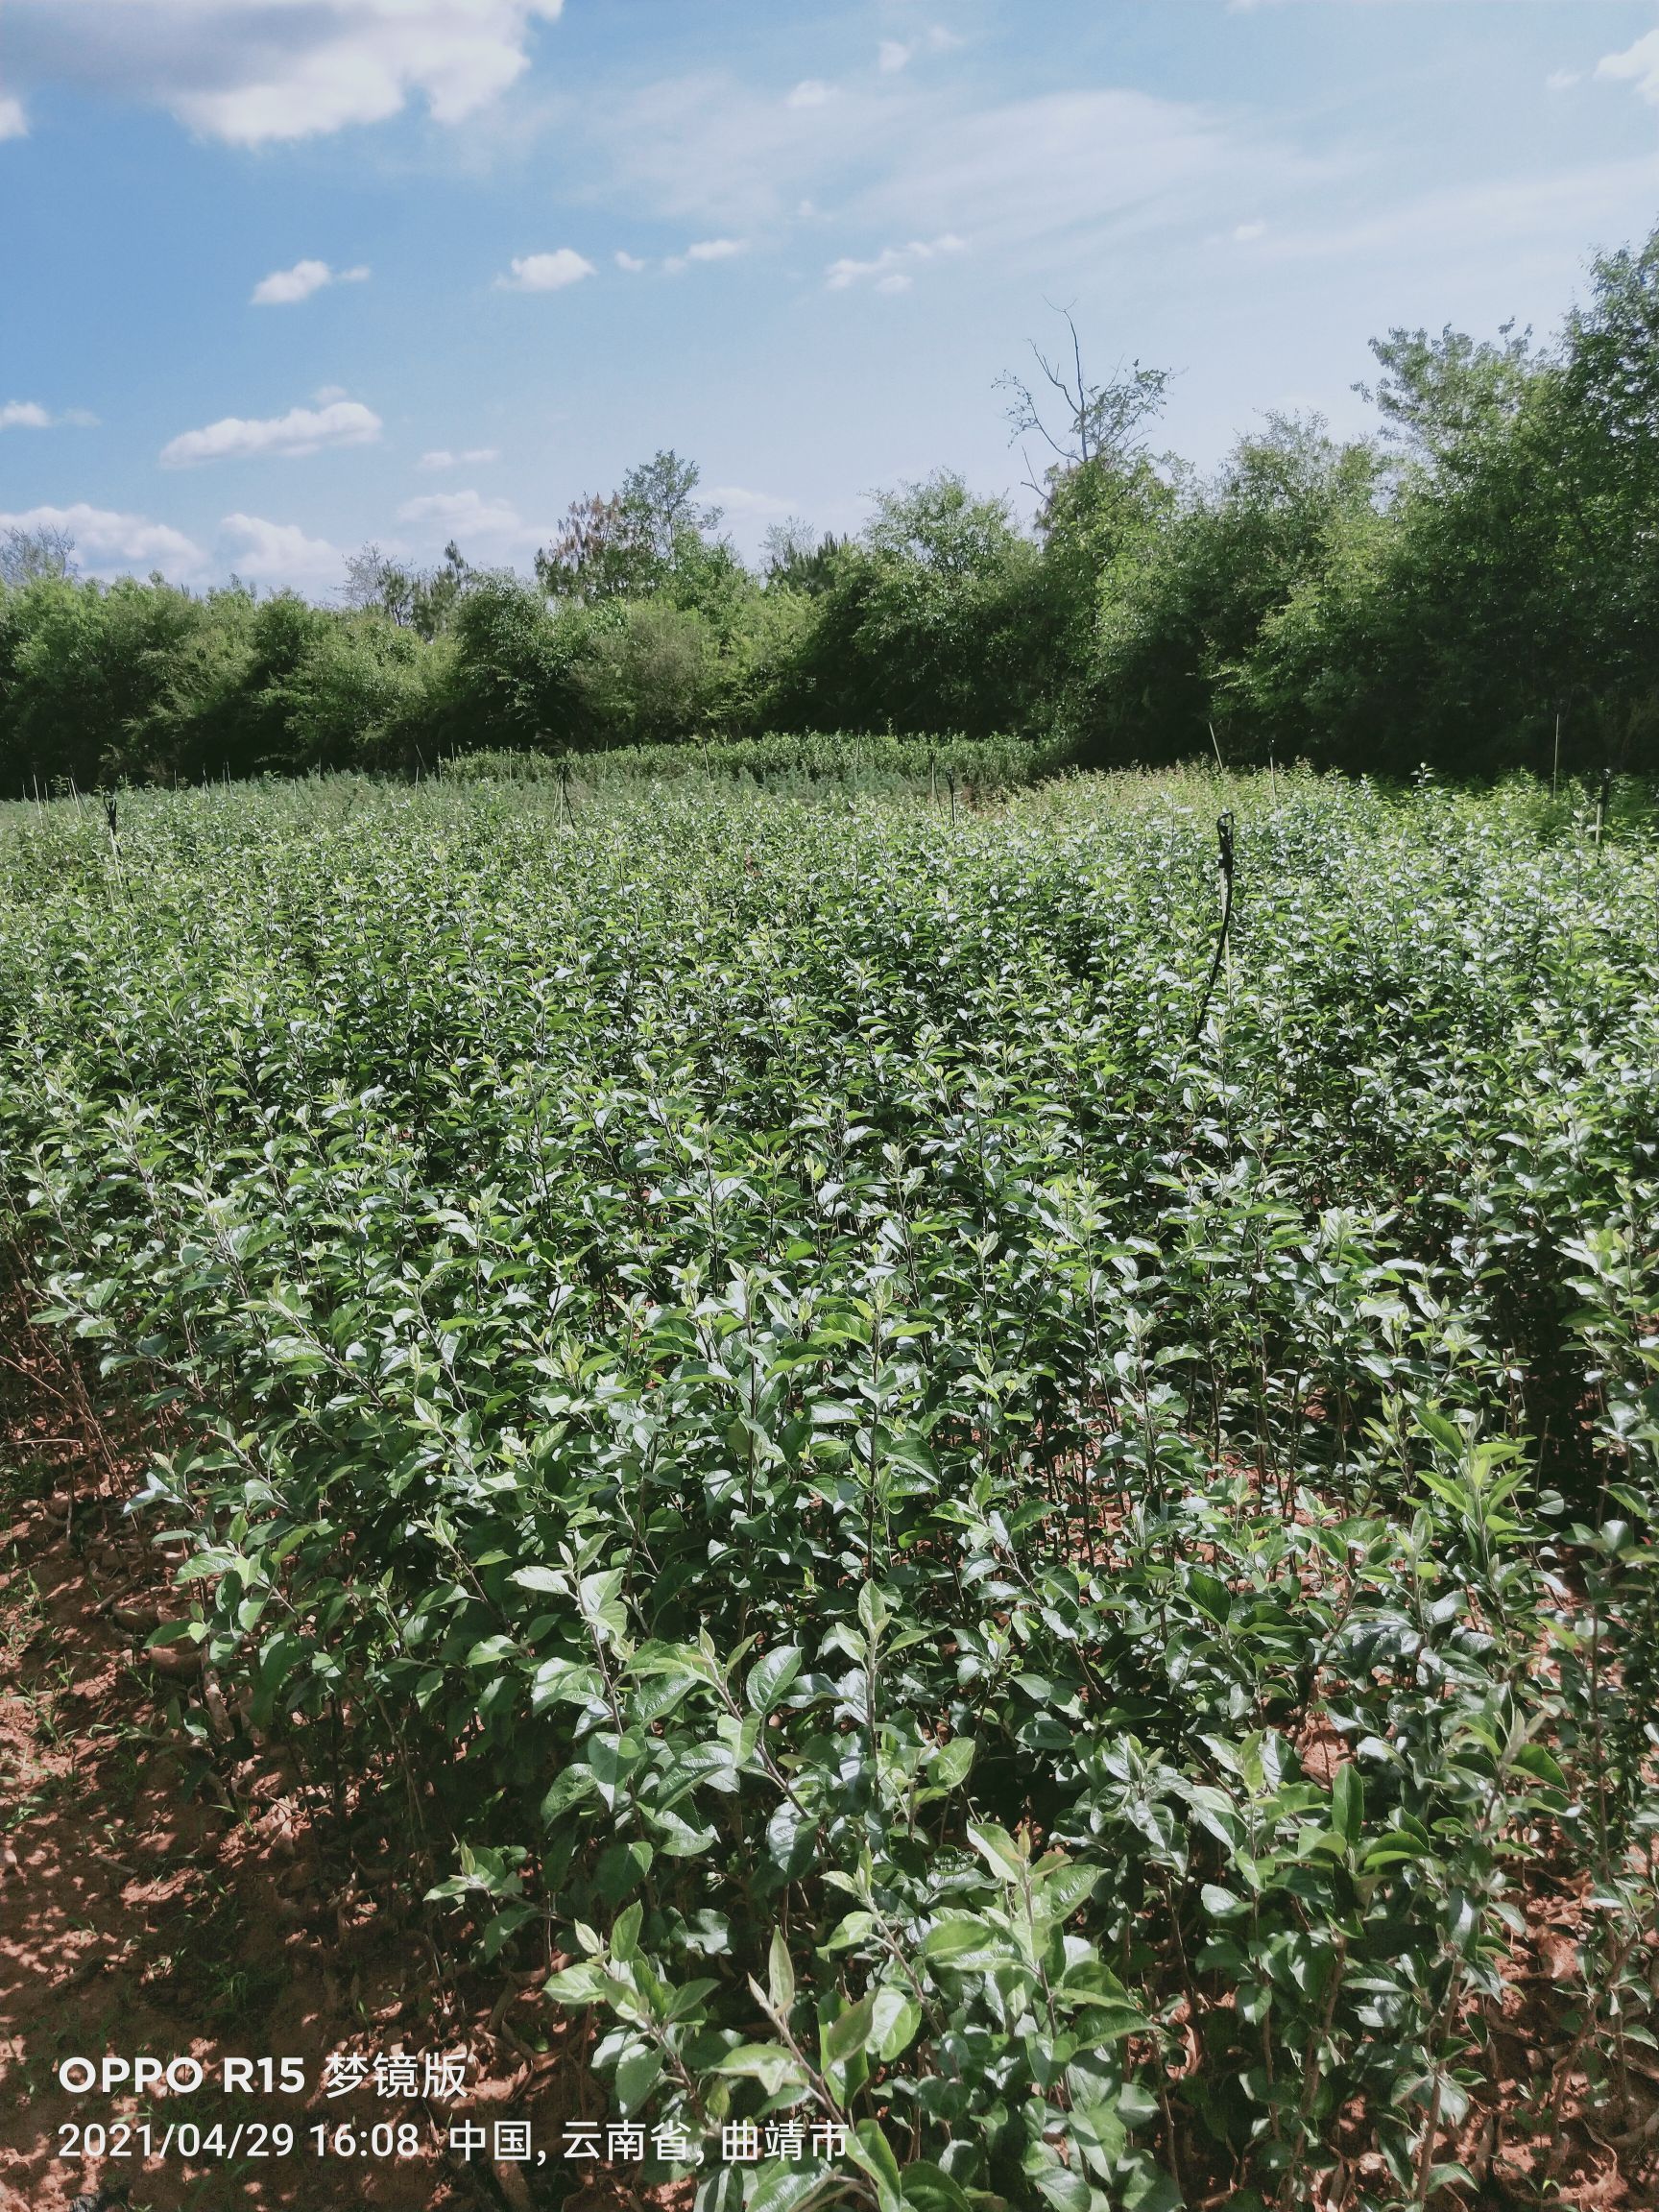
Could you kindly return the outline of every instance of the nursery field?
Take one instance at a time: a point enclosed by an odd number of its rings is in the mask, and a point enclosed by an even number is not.
[[[1659,2192],[1659,840],[1637,794],[1451,789],[1188,773],[1063,781],[1029,792],[746,790],[731,780],[312,781],[0,808],[0,1239],[34,1331],[72,1359],[90,1410],[141,1441],[120,1542],[163,1563],[172,1593],[123,1663],[156,1689],[151,1743],[177,1742],[222,1794],[259,1758],[286,1761],[297,1821],[353,1846],[434,1958],[497,2001],[529,2068],[560,2068],[597,2149],[486,2181],[510,2205],[695,2187],[702,2212],[951,2212],[1653,2204]],[[13,1454],[13,1499],[62,1480]],[[1234,862],[1224,946],[1217,817]]]

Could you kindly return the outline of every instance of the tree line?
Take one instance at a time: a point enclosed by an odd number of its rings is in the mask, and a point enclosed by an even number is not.
[[[1009,384],[1009,416],[1037,500],[1031,524],[949,471],[880,495],[856,538],[776,528],[757,567],[739,559],[688,463],[666,451],[629,472],[615,493],[577,500],[530,577],[470,565],[454,544],[435,570],[413,570],[370,545],[351,560],[335,605],[230,586],[196,593],[161,579],[83,580],[60,535],[13,531],[0,545],[0,791],[360,766],[402,771],[484,747],[558,752],[814,730],[1030,736],[1091,765],[1164,760],[1214,750],[1231,765],[1280,759],[1387,774],[1659,767],[1659,231],[1644,247],[1599,256],[1583,301],[1546,342],[1508,326],[1493,340],[1397,329],[1374,344],[1376,433],[1342,441],[1317,417],[1270,416],[1207,473],[1154,446],[1169,376],[1141,366],[1094,384],[1076,347]]]

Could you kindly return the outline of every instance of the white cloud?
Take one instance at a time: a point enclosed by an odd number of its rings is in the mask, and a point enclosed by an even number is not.
[[[487,499],[473,488],[452,493],[421,495],[405,503],[397,510],[397,519],[404,523],[436,525],[452,534],[464,528],[469,535],[498,538],[521,534],[524,524],[511,502],[499,497]]]
[[[830,264],[826,272],[826,286],[832,290],[844,290],[863,280],[871,280],[878,292],[893,293],[910,289],[915,268],[944,256],[956,254],[966,249],[964,240],[950,232],[930,240],[914,240],[902,246],[891,247],[866,261],[845,256]]]
[[[26,113],[21,104],[15,97],[0,93],[0,141],[28,134],[28,123]]]
[[[180,531],[138,516],[95,508],[84,502],[66,507],[39,506],[22,513],[0,514],[0,530],[51,528],[67,532],[75,543],[78,565],[94,573],[108,574],[159,567],[177,577],[195,577],[206,565],[201,549]]]
[[[163,467],[184,467],[216,460],[249,458],[274,454],[296,458],[323,449],[375,442],[383,427],[380,418],[360,402],[338,400],[319,409],[296,408],[279,418],[252,420],[228,417],[201,429],[186,432],[170,441],[158,457]]]
[[[650,215],[739,236],[782,228],[806,201],[873,238],[926,239],[947,232],[973,237],[975,253],[1017,259],[1022,276],[1043,281],[1054,271],[1070,282],[1130,235],[1188,224],[1214,228],[1219,211],[1327,181],[1356,156],[1310,158],[1214,108],[1123,89],[1083,89],[987,102],[961,79],[942,83],[913,69],[879,82],[873,71],[823,108],[791,112],[773,94],[711,70],[661,83],[582,119],[594,140],[593,156]]]
[[[721,512],[728,534],[746,556],[752,559],[760,554],[769,526],[800,517],[801,503],[738,485],[711,486],[709,497]]]
[[[1293,174],[1306,182],[1315,166],[1230,132],[1210,111],[1135,91],[1103,89],[1053,93],[963,112],[944,99],[929,99],[899,141],[899,158],[870,196],[871,206],[922,236],[936,230],[971,230],[977,250],[1028,250],[1040,242],[1070,270],[1078,253],[1137,229],[1166,227],[1207,211],[1221,188],[1238,201]]]
[[[880,41],[878,50],[878,66],[882,74],[895,74],[904,69],[918,52],[925,51],[935,53],[947,51],[962,44],[961,38],[943,26],[934,25],[920,38],[907,42],[886,37]]]
[[[0,430],[15,427],[41,428],[69,425],[80,426],[95,426],[99,418],[84,409],[70,409],[54,416],[36,401],[14,401],[0,403]]]
[[[662,265],[669,273],[678,273],[688,265],[717,262],[737,256],[748,251],[748,240],[717,237],[691,243],[683,254],[670,257]]]
[[[594,265],[572,249],[565,247],[553,252],[514,258],[511,263],[511,276],[496,278],[498,288],[533,293],[548,292],[565,288],[595,274]]]
[[[1238,225],[1234,229],[1232,235],[1235,240],[1241,242],[1249,242],[1260,238],[1265,234],[1267,227],[1264,221],[1256,219]]]
[[[419,468],[427,470],[443,470],[461,466],[481,465],[493,462],[499,458],[498,448],[472,448],[457,452],[446,449],[436,449],[425,452],[420,457]]]
[[[1376,264],[1418,270],[1438,254],[1441,269],[1489,272],[1496,254],[1502,254],[1506,283],[1517,283],[1529,267],[1549,267],[1557,278],[1579,263],[1584,239],[1627,229],[1634,221],[1651,222],[1650,209],[1659,195],[1659,154],[1580,169],[1454,187],[1423,194],[1361,215],[1296,228],[1277,225],[1262,248],[1262,257],[1278,261],[1352,261],[1362,254]]]
[[[335,272],[326,262],[316,259],[301,259],[289,269],[273,273],[259,281],[251,297],[252,303],[268,305],[295,303],[332,284],[367,281],[371,273],[365,265]]]
[[[247,582],[315,592],[338,580],[344,566],[344,553],[328,541],[308,537],[299,525],[284,524],[238,512],[224,517],[220,530],[220,549],[225,565]]]
[[[633,274],[644,271],[648,265],[647,260],[623,251],[617,251],[613,257],[616,266],[625,272]]]
[[[1576,70],[1559,69],[1551,73],[1546,80],[1546,88],[1552,92],[1559,92],[1571,88],[1581,82],[1582,73]]]
[[[1659,104],[1659,29],[1643,35],[1626,50],[1601,58],[1595,72],[1599,78],[1632,81],[1641,98],[1651,104]]]
[[[808,79],[798,83],[788,95],[784,106],[792,109],[803,109],[823,107],[833,97],[834,87],[822,80]]]
[[[721,72],[705,71],[657,83],[584,114],[579,121],[595,142],[591,159],[641,201],[652,214],[734,233],[784,223],[803,196],[817,192],[827,174],[836,181],[854,177],[864,164],[882,158],[902,95],[845,99],[815,108],[792,108],[770,89],[751,87]]]
[[[21,83],[61,81],[158,104],[204,135],[251,146],[385,120],[421,96],[440,124],[459,123],[503,92],[528,68],[532,26],[559,15],[563,0],[7,0],[8,68]]]
[[[449,541],[459,542],[464,552],[479,546],[488,560],[527,565],[536,549],[556,536],[556,525],[527,521],[507,498],[486,496],[472,488],[450,493],[428,494],[410,500],[397,510],[397,520],[411,529],[417,541],[435,550]]]

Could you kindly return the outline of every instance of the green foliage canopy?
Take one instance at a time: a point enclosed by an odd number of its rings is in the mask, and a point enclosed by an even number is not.
[[[66,542],[14,532],[0,552],[0,789],[351,765],[400,766],[501,745],[563,752],[813,729],[1063,739],[1095,764],[1188,757],[1216,742],[1231,762],[1295,759],[1405,777],[1421,765],[1470,775],[1564,761],[1575,770],[1652,765],[1659,739],[1659,241],[1595,262],[1588,293],[1552,340],[1397,329],[1376,343],[1378,435],[1337,442],[1317,419],[1269,418],[1205,475],[1147,443],[1170,379],[1142,366],[1093,386],[1077,348],[1031,387],[1014,381],[1013,429],[1040,459],[1031,526],[949,470],[879,494],[859,537],[816,539],[800,524],[775,532],[759,574],[741,563],[699,492],[697,467],[666,448],[627,472],[615,493],[578,499],[530,582],[472,567],[454,544],[435,570],[412,571],[369,546],[349,564],[341,608],[228,589],[197,598],[165,584],[79,582]]]

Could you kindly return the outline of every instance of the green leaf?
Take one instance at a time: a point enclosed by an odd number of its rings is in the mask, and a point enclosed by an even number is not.
[[[1030,2176],[1042,2197],[1059,2212],[1089,2212],[1091,2194],[1089,2183],[1082,2174],[1057,2163],[1045,2165]]]
[[[879,2212],[897,2212],[902,2202],[901,2172],[894,2152],[878,2124],[873,2119],[865,2118],[856,2123],[848,2139],[848,2154],[876,2183]]]
[[[529,1591],[568,1597],[570,1593],[570,1581],[567,1574],[540,1565],[532,1565],[516,1570],[508,1579]]]
[[[543,1822],[550,1825],[565,1813],[587,1797],[599,1795],[600,1788],[598,1778],[587,1765],[576,1765],[565,1768],[555,1780],[542,1798],[540,1812]]]
[[[609,1978],[601,1968],[589,1962],[583,1961],[572,1965],[554,1974],[543,1985],[544,1993],[565,2004],[585,2006],[603,2001],[609,1992]]]
[[[1068,1919],[1092,1898],[1101,1879],[1101,1869],[1069,1862],[1053,1868],[1037,1879],[1035,1886],[1042,1910],[1055,1920]]]
[[[1093,2102],[1073,2105],[1069,2132],[1070,2142],[1084,2156],[1092,2168],[1103,2179],[1109,2178],[1127,2147],[1127,2129],[1119,2114],[1104,2104]]]
[[[872,1644],[878,1641],[891,1617],[881,1591],[874,1581],[865,1581],[860,1588],[857,1602],[858,1619]]]
[[[974,1759],[975,1745],[973,1738],[958,1736],[939,1748],[929,1760],[927,1769],[930,1784],[947,1791],[956,1789],[967,1779]]]
[[[761,1715],[769,1715],[779,1703],[801,1670],[804,1655],[797,1646],[784,1646],[766,1653],[751,1669],[745,1688],[746,1698],[753,1711]]]
[[[1401,1829],[1394,1829],[1375,1839],[1364,1850],[1362,1863],[1367,1871],[1381,1871],[1394,1865],[1426,1859],[1436,1859],[1439,1855],[1432,1841]]]
[[[1202,1568],[1193,1568],[1189,1572],[1188,1586],[1196,1605],[1215,1623],[1225,1626],[1230,1619],[1233,1602],[1232,1595],[1223,1581],[1214,1574]]]
[[[670,2021],[679,2021],[687,2018],[701,2008],[706,1998],[721,1985],[714,1978],[703,1977],[695,1979],[673,1991],[666,2009],[665,2018]]]
[[[901,2172],[900,2187],[903,2200],[917,2212],[971,2212],[969,2200],[958,2183],[938,2165],[926,2160],[916,2160],[906,2165]]]
[[[661,2052],[651,2046],[637,2046],[617,2065],[614,2080],[618,2105],[625,2116],[631,2117],[642,2107],[661,2077],[665,2063]]]
[[[759,2082],[768,2097],[775,2097],[790,2089],[805,2089],[806,2078],[797,2058],[784,2045],[774,2043],[741,2045],[716,2059],[712,2070],[717,2074],[755,2080]]]
[[[630,1727],[648,1726],[664,1719],[677,1709],[691,1690],[706,1686],[703,1678],[686,1671],[672,1672],[664,1671],[643,1682],[629,1695],[627,1709]]]
[[[528,1921],[536,1917],[536,1909],[526,1901],[507,1906],[485,1924],[480,1934],[479,1955],[486,1963],[498,1954],[505,1940]]]
[[[768,1959],[768,1993],[775,2012],[786,2019],[795,2003],[796,1982],[789,1949],[781,1930],[775,1928],[772,1934]]]
[[[1358,1846],[1364,1821],[1364,1795],[1363,1781],[1357,1765],[1352,1761],[1343,1761],[1336,1767],[1332,1785],[1332,1821],[1351,1852]]]
[[[687,1859],[703,1855],[719,1841],[719,1832],[712,1826],[694,1827],[675,1814],[647,1810],[646,1815],[657,1849],[661,1856],[671,1859]]]
[[[1077,2004],[1076,2028],[1097,2046],[1150,2031],[1153,2024],[1144,2012],[1131,2003],[1087,1997]],[[1067,1992],[1067,2001],[1070,2006],[1072,1993]]]
[[[638,1838],[630,1842],[615,1844],[601,1855],[595,1872],[595,1886],[600,1895],[609,1903],[618,1902],[643,1879],[652,1864],[654,1854],[650,1844]]]
[[[792,1800],[786,1798],[777,1806],[766,1824],[765,1834],[768,1855],[787,1879],[799,1879],[811,1864],[815,1854],[818,1824]]]
[[[744,2190],[744,2212],[795,2212],[795,2208],[822,2195],[827,2169],[819,2162],[778,2160],[757,2166],[746,2176]]]
[[[1528,1743],[1520,1747],[1513,1756],[1512,1764],[1516,1767],[1556,1790],[1563,1790],[1567,1786],[1564,1772],[1552,1755],[1542,1744]]]
[[[821,1948],[828,1952],[853,1947],[869,1939],[877,1926],[875,1915],[868,1911],[855,1910],[845,1916]]]
[[[1417,1423],[1423,1433],[1452,1455],[1461,1458],[1465,1449],[1466,1439],[1464,1433],[1438,1409],[1420,1406],[1416,1410]]]
[[[875,1993],[868,1993],[853,2006],[842,2010],[820,2028],[820,2046],[823,2064],[827,2069],[844,2066],[849,2059],[862,2053],[869,2047],[874,2035]]]
[[[1028,1862],[1007,1831],[994,1824],[968,1823],[968,1839],[996,1875],[1006,1884],[1021,1884],[1028,1871]]]
[[[1170,2177],[1154,2167],[1143,2155],[1137,2160],[1134,2170],[1118,2183],[1123,2212],[1182,2212],[1189,2201]],[[1238,2212],[1253,2212],[1247,2195],[1235,2200]]]
[[[895,2059],[909,2046],[921,2026],[923,2017],[920,2008],[905,1990],[894,1984],[884,1984],[874,1992],[870,2049],[878,2062],[887,2063]]]
[[[1008,1937],[983,1920],[964,1915],[950,1915],[940,1920],[929,1930],[921,1946],[921,1955],[932,1964],[967,1971],[1005,1964],[1014,1954]]]

